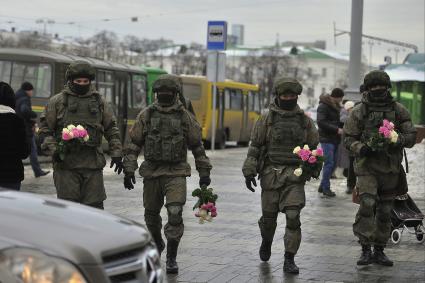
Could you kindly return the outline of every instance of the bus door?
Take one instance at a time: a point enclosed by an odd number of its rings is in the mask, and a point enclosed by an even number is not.
[[[127,127],[127,99],[129,90],[130,77],[128,73],[120,72],[115,72],[115,94],[113,104],[115,110],[114,112],[116,116],[118,127],[120,131],[120,137],[123,142],[126,135]]]
[[[219,132],[223,131],[224,127],[224,114],[225,104],[224,89],[217,89],[217,101],[218,117],[217,128],[219,131]]]
[[[242,102],[243,96],[241,89],[228,89],[226,88],[224,92],[225,104],[225,111],[223,125],[226,134],[229,141],[238,141],[240,137],[241,129],[242,124],[241,123],[243,115],[243,106]]]
[[[248,113],[249,115],[249,99],[248,95],[244,93],[243,96],[243,106],[242,104],[243,110],[243,114],[241,124],[242,122],[241,128],[241,132],[239,140],[240,141],[244,142],[245,141],[249,141],[250,132],[250,128],[248,124],[249,120]]]

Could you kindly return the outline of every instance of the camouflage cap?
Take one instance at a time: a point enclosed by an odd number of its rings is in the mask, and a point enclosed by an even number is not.
[[[389,75],[385,72],[380,70],[375,70],[370,72],[365,76],[364,81],[364,85],[366,89],[370,89],[371,87],[380,85],[385,86],[386,86],[391,89],[391,83]]]
[[[153,92],[157,92],[160,90],[169,90],[177,93],[181,93],[182,91],[181,92],[182,87],[181,80],[178,76],[174,75],[167,74],[163,74],[158,77],[154,82],[152,88]]]
[[[88,62],[80,60],[79,60],[72,62],[68,67],[68,68],[66,72],[66,79],[68,80],[72,80],[78,78],[86,78],[92,81],[93,80],[95,79],[95,69]]]
[[[284,95],[295,94],[300,95],[302,91],[302,86],[296,79],[283,77],[278,79],[274,82],[273,89],[272,91],[273,95]]]

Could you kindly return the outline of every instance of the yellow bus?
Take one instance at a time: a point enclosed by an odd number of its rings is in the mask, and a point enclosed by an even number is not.
[[[261,109],[261,101],[259,93],[259,89],[257,85],[249,84],[227,80],[224,82],[217,83],[216,125],[216,148],[224,148],[226,141],[232,141],[242,146],[248,145],[252,128],[254,124],[259,117]],[[212,100],[212,96],[213,92],[212,83],[207,80],[206,77],[182,75],[183,91],[185,98],[190,100],[193,106],[196,117],[202,128],[202,138],[206,146],[209,147],[211,143]]]

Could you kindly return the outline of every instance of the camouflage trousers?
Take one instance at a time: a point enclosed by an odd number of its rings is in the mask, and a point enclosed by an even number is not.
[[[58,198],[61,199],[72,201],[98,208],[103,209],[103,202],[106,198],[106,196],[103,179],[103,169],[54,169],[53,176],[54,184],[56,188]]]
[[[261,187],[262,189],[261,196],[262,216],[258,222],[262,238],[266,241],[272,242],[274,237],[275,232],[277,225],[277,217],[279,212],[285,213],[286,219],[286,225],[284,239],[285,251],[294,254],[296,254],[300,246],[301,240],[301,229],[300,214],[301,210],[305,205],[305,193],[304,189],[305,181],[293,174],[295,167],[291,166],[280,169],[269,167],[264,170],[261,176]]]
[[[353,225],[353,233],[359,238],[359,242],[363,245],[374,245],[385,246],[390,237],[391,229],[391,223],[390,214],[393,204],[394,196],[385,192],[393,192],[398,184],[398,174],[382,174],[376,175],[358,176],[356,185],[359,190],[360,196],[360,206]]]
[[[145,218],[146,225],[159,249],[164,245],[161,234],[162,224],[162,219],[160,215],[160,211],[164,205],[164,197],[168,215],[168,221],[164,228],[164,234],[168,241],[172,240],[179,242],[183,234],[184,230],[183,218],[182,217],[183,207],[186,201],[186,194],[187,190],[186,185],[186,177],[177,177],[162,176],[149,179],[144,178],[143,197],[143,202],[145,210],[144,218]]]

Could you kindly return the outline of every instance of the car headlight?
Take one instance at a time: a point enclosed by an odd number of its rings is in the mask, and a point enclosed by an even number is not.
[[[75,266],[69,262],[60,258],[49,256],[37,250],[22,248],[13,248],[0,251],[0,271],[7,272],[9,277],[14,279],[20,283],[87,283],[83,276]]]

